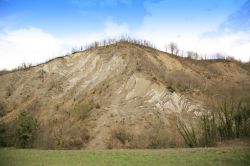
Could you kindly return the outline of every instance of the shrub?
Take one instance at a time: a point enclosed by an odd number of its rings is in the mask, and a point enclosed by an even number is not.
[[[155,149],[162,148],[161,145],[161,141],[157,139],[154,139],[150,144],[148,147],[150,149]]]
[[[241,67],[248,71],[249,75],[250,73],[250,61],[245,63],[240,63]]]
[[[154,81],[157,81],[157,78],[155,76],[151,79]]]
[[[204,114],[199,118],[201,118],[200,127],[201,127],[202,137],[200,143],[203,146],[211,146],[215,145],[217,138],[217,126],[215,120],[215,115],[213,114],[211,115],[207,113],[208,114]]]
[[[175,92],[175,89],[171,86],[169,86],[171,85],[167,86],[167,88],[171,93]]]
[[[58,128],[60,129],[56,130],[54,134],[55,142],[54,148],[57,149],[62,149],[64,146],[63,129],[62,128]]]
[[[152,121],[151,126],[151,128],[147,134],[149,135],[149,141],[148,148],[152,149],[165,148],[170,147],[171,142],[170,136],[169,129],[165,128],[168,127],[160,120],[156,121]]]
[[[119,128],[121,129],[115,131],[114,133],[114,137],[119,140],[122,144],[126,144],[125,143],[130,141],[132,138],[130,134],[123,128]]]
[[[6,91],[6,96],[9,97],[12,95],[15,90],[15,88],[13,84],[11,83],[7,86]]]
[[[102,107],[98,104],[96,104],[95,107],[96,109],[100,109]]]
[[[16,120],[12,121],[8,123],[3,123],[3,121],[1,126],[2,130],[2,133],[0,135],[2,136],[3,140],[4,146],[15,146],[16,144],[15,145],[16,141],[16,121],[14,121]]]
[[[202,84],[201,80],[196,77],[193,75],[189,73],[184,71],[178,70],[173,72],[168,75],[167,80],[168,86],[166,87],[169,87],[171,91],[177,90],[184,91],[191,90],[197,88],[202,88]]]
[[[37,123],[35,119],[31,116],[29,112],[25,111],[24,111],[20,113],[17,119],[16,126],[16,132],[18,144],[20,146],[23,148],[24,148],[31,144],[34,138],[34,134],[36,129],[37,129]]]
[[[250,137],[250,104],[249,102],[246,104],[247,103],[243,104],[242,105],[240,111],[238,112],[234,118],[235,120],[236,132],[236,136],[239,137]]]
[[[221,140],[221,141],[230,139],[248,137],[250,136],[250,104],[247,102],[241,103],[243,102],[237,102],[230,101],[232,102],[225,102],[219,106],[209,113],[204,114],[197,119],[198,123],[196,131],[192,125],[188,126],[188,124],[183,121],[178,120],[177,125],[180,134],[183,138],[186,144],[191,147],[200,146],[214,146],[217,140]],[[196,134],[200,132],[200,135]]]
[[[81,103],[75,107],[75,110],[81,119],[83,120],[87,117],[89,113],[93,108],[94,107],[90,104],[86,103],[82,102],[84,103]]]
[[[6,146],[6,140],[5,136],[6,132],[6,127],[4,123],[0,123],[0,148],[2,146]]]
[[[5,69],[1,70],[0,71],[0,76],[6,74],[10,72],[11,71],[9,71]]]
[[[192,148],[193,147],[197,147],[199,145],[198,142],[196,135],[196,132],[193,125],[192,124],[189,126],[183,121],[179,119],[178,118],[177,127],[180,134],[183,138],[185,142],[188,146]]]
[[[58,148],[73,149],[77,149],[84,148],[89,141],[90,137],[89,130],[83,126],[70,126],[72,127],[63,126],[62,129],[63,131],[58,132],[58,142],[60,146],[58,146]]]
[[[219,120],[218,128],[220,136],[223,139],[229,139],[237,137],[238,138],[248,136],[250,136],[250,129],[249,125],[250,117],[250,106],[248,102],[246,103],[238,102],[238,103],[231,101],[230,103],[224,102],[219,108],[216,112],[218,115],[218,122]]]
[[[6,114],[4,106],[0,101],[0,117],[2,117]]]
[[[220,105],[219,110],[217,110],[217,114],[219,119],[219,125],[218,127],[219,133],[222,138],[226,138],[229,139],[234,137],[233,126],[233,118],[234,110],[233,106],[230,110],[226,102],[221,106]]]

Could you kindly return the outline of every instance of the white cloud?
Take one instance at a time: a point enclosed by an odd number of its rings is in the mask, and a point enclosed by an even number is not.
[[[29,27],[31,28],[14,30],[15,31],[6,30],[0,34],[0,68],[4,68],[9,69],[13,68],[19,65],[24,62],[27,63],[32,63],[34,64],[39,62],[43,62],[52,57],[57,56],[61,53],[60,41],[51,35],[37,28]]]
[[[123,23],[124,24],[118,24],[112,21],[112,19],[108,18],[105,23],[105,36],[110,37],[115,37],[126,34],[129,34],[130,32],[128,27],[127,24]]]
[[[226,31],[213,36],[207,36],[201,35],[206,32],[217,31],[221,24],[228,16],[232,10],[230,7],[224,15],[216,14],[225,6],[220,6],[215,9],[213,7],[213,13],[207,10],[197,9],[197,11],[202,10],[203,14],[199,14],[192,10],[186,11],[186,15],[180,14],[179,12],[183,12],[181,7],[179,10],[172,10],[170,5],[172,1],[160,1],[159,3],[151,4],[146,4],[147,9],[150,14],[145,17],[143,22],[141,26],[132,33],[133,37],[145,39],[153,42],[159,49],[164,50],[167,44],[172,41],[176,42],[180,48],[186,51],[189,50],[195,51],[201,54],[208,56],[215,53],[224,53],[228,55],[233,56],[237,59],[241,59],[243,61],[248,61],[250,58],[250,32],[234,32]],[[168,10],[162,9],[166,6],[169,6]],[[185,6],[185,10],[189,10],[188,6]],[[190,5],[189,1],[183,1]],[[175,9],[175,7],[171,7]]]
[[[193,49],[195,49],[200,52],[204,54],[205,53],[212,54],[217,52],[226,54],[227,55],[234,56],[234,58],[239,59],[243,61],[249,61],[250,59],[250,33],[246,32],[236,32],[234,33],[227,33],[223,35],[214,37],[202,37],[198,39],[198,40],[194,42]]]
[[[111,38],[119,36],[123,34],[127,34],[130,32],[128,27],[125,23],[119,24],[113,22],[111,18],[108,18],[105,23],[105,27],[102,31],[83,34],[84,35],[70,36],[70,35],[59,38],[52,35],[46,32],[41,29],[32,27],[28,28],[13,30],[6,30],[0,33],[0,69],[11,69],[16,67],[22,63],[30,63],[34,64],[43,62],[54,57],[63,55],[71,51],[72,48],[80,48],[80,46],[90,43],[108,38]]]
[[[105,22],[104,21],[104,26],[103,30],[99,31],[95,31],[90,33],[88,32],[82,35],[76,35],[78,36],[71,35],[60,38],[60,40],[65,51],[66,50],[70,50],[70,48],[78,48],[83,45],[87,44],[92,43],[95,41],[99,41],[110,38],[114,38],[119,37],[123,35],[127,35],[131,34],[130,30],[127,24],[125,23],[123,23],[119,24],[113,21],[112,18],[107,18]]]
[[[164,51],[167,44],[173,41],[177,43],[180,49],[185,51],[189,51],[189,50],[197,52],[202,55],[207,57],[211,57],[213,54],[217,53],[221,53],[229,56],[233,56],[235,59],[239,59],[245,62],[250,60],[250,33],[246,32],[225,33],[225,34],[219,36],[211,37],[205,37],[201,36],[198,34],[190,36],[178,36],[178,35],[167,38],[165,34],[166,34],[164,30],[159,30],[155,31],[147,31],[145,32],[141,31],[135,35],[139,38],[143,38],[153,42],[157,47],[159,49]]]
[[[146,20],[146,24],[144,24],[140,27],[132,31],[126,23],[119,24],[115,22],[110,18],[106,19],[103,30],[74,36],[75,35],[68,35],[60,38],[52,35],[46,32],[41,29],[32,27],[23,29],[12,30],[6,30],[0,33],[0,69],[4,68],[9,69],[15,68],[23,62],[36,64],[37,63],[43,62],[54,57],[59,56],[71,51],[72,48],[79,48],[83,45],[104,39],[118,37],[122,35],[128,35],[136,38],[149,40],[155,44],[157,48],[164,50],[166,45],[167,44],[172,41],[178,43],[179,47],[185,51],[190,50],[206,55],[219,52],[234,56],[236,59],[240,59],[247,62],[250,58],[250,32],[228,32],[215,37],[200,35],[202,32],[195,33],[184,35],[180,35],[170,30],[168,30],[166,26],[157,25],[157,27],[150,26],[150,20],[147,16]]]

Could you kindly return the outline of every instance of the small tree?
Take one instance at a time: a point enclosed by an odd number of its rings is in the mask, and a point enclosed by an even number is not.
[[[25,111],[24,111],[19,114],[16,125],[16,131],[17,139],[18,143],[22,148],[27,147],[28,144],[31,143],[34,137],[34,134],[37,127],[37,123],[35,119],[31,116],[29,112]]]

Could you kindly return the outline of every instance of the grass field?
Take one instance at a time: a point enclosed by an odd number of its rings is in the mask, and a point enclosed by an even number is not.
[[[143,166],[150,165],[148,166],[167,165],[180,165],[184,166],[195,165],[203,166],[208,165],[218,165],[233,166],[250,165],[250,148],[213,148],[181,149],[153,150],[78,150],[44,150],[22,149],[14,149],[4,148],[0,150],[0,165],[3,166],[71,166],[69,165],[76,166],[90,166],[94,165],[101,166],[111,166],[115,165],[116,166],[120,165],[122,166],[139,165]]]

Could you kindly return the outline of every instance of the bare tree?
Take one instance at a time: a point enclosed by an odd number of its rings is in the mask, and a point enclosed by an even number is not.
[[[236,61],[234,57],[232,56],[226,56],[226,60],[232,61]]]
[[[193,59],[198,59],[199,57],[199,56],[196,52],[190,51],[188,51],[187,54],[188,54],[188,58]]]
[[[177,55],[179,51],[177,44],[173,42],[171,42],[168,46],[169,50],[170,48],[171,54],[173,54]]]

